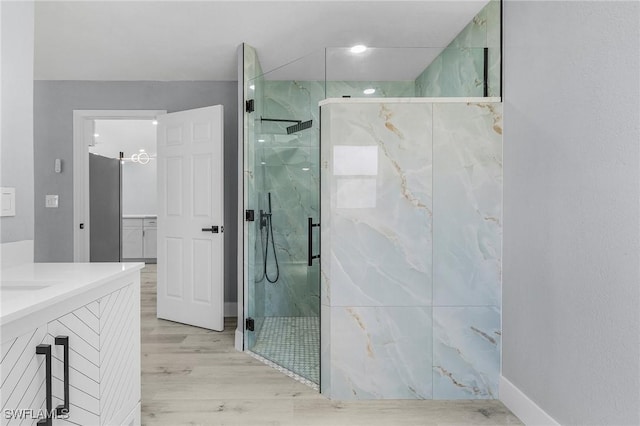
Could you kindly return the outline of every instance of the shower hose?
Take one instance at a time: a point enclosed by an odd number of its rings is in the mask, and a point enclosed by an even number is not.
[[[273,283],[277,282],[279,278],[279,267],[275,245],[275,239],[273,233],[272,220],[271,193],[268,193],[268,213],[264,213],[264,219],[266,223],[261,223],[261,239],[263,234],[262,228],[266,230],[266,244],[264,245],[263,266],[263,273],[268,282]],[[275,277],[270,277],[267,267],[270,247],[275,262],[276,272]],[[271,238],[271,244],[268,243]]]

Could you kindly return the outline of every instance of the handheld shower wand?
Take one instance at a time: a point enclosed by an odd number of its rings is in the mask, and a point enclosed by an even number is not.
[[[272,215],[271,194],[269,191],[268,196],[268,212],[261,210],[260,213],[260,222],[261,238],[263,234],[261,230],[265,229],[266,237],[266,243],[264,247],[263,264],[263,273],[265,278],[271,283],[275,283],[279,278],[279,267],[275,245],[275,239],[273,234]],[[269,255],[269,238],[271,238],[271,250],[275,263],[276,272],[275,277],[270,277],[267,268],[267,263]]]

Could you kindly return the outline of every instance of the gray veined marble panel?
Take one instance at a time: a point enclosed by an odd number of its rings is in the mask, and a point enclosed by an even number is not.
[[[434,104],[434,216],[433,220],[434,306],[500,306],[501,299],[502,213],[502,104],[459,104]]]
[[[430,399],[432,394],[431,375],[431,308],[425,307],[333,307],[331,311],[331,345],[323,349],[331,351],[331,398],[340,400],[361,399]]]
[[[433,307],[433,399],[489,399],[498,398],[498,388],[500,368],[501,327],[500,312],[497,307]]]
[[[341,167],[341,176],[333,176],[334,169],[329,170],[331,222],[331,258],[330,263],[331,306],[427,306],[431,304],[431,217],[432,213],[431,190],[431,105],[389,104],[384,103],[361,105],[332,105],[331,112],[333,119],[331,123],[332,146],[377,147],[377,174],[364,176],[344,174],[348,167]],[[361,199],[348,201],[348,197]]]

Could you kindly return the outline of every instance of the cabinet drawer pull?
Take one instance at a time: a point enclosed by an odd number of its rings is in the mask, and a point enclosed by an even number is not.
[[[36,425],[43,426],[52,426],[52,420],[51,416],[52,412],[52,378],[51,365],[52,361],[51,352],[51,344],[40,344],[36,346],[36,355],[45,355],[45,365],[46,385],[45,383],[46,391],[46,417],[38,421]]]
[[[63,362],[64,388],[64,399],[63,404],[56,407],[56,413],[58,416],[67,415],[69,412],[69,347],[69,336],[55,336],[55,345],[62,345],[63,347],[64,358]]]

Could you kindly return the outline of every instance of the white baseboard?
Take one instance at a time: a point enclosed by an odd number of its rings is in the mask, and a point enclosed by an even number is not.
[[[559,426],[560,424],[555,420],[505,377],[501,376],[499,389],[500,399],[504,404],[508,408],[526,425],[530,426],[537,425]]]
[[[236,317],[237,315],[237,302],[225,302],[224,305],[224,317]]]
[[[235,339],[234,346],[237,351],[243,352],[244,350],[244,339],[243,332],[237,328],[235,331]]]
[[[23,240],[21,241],[5,243],[0,244],[0,269],[3,269],[27,263],[34,263],[34,240]]]

